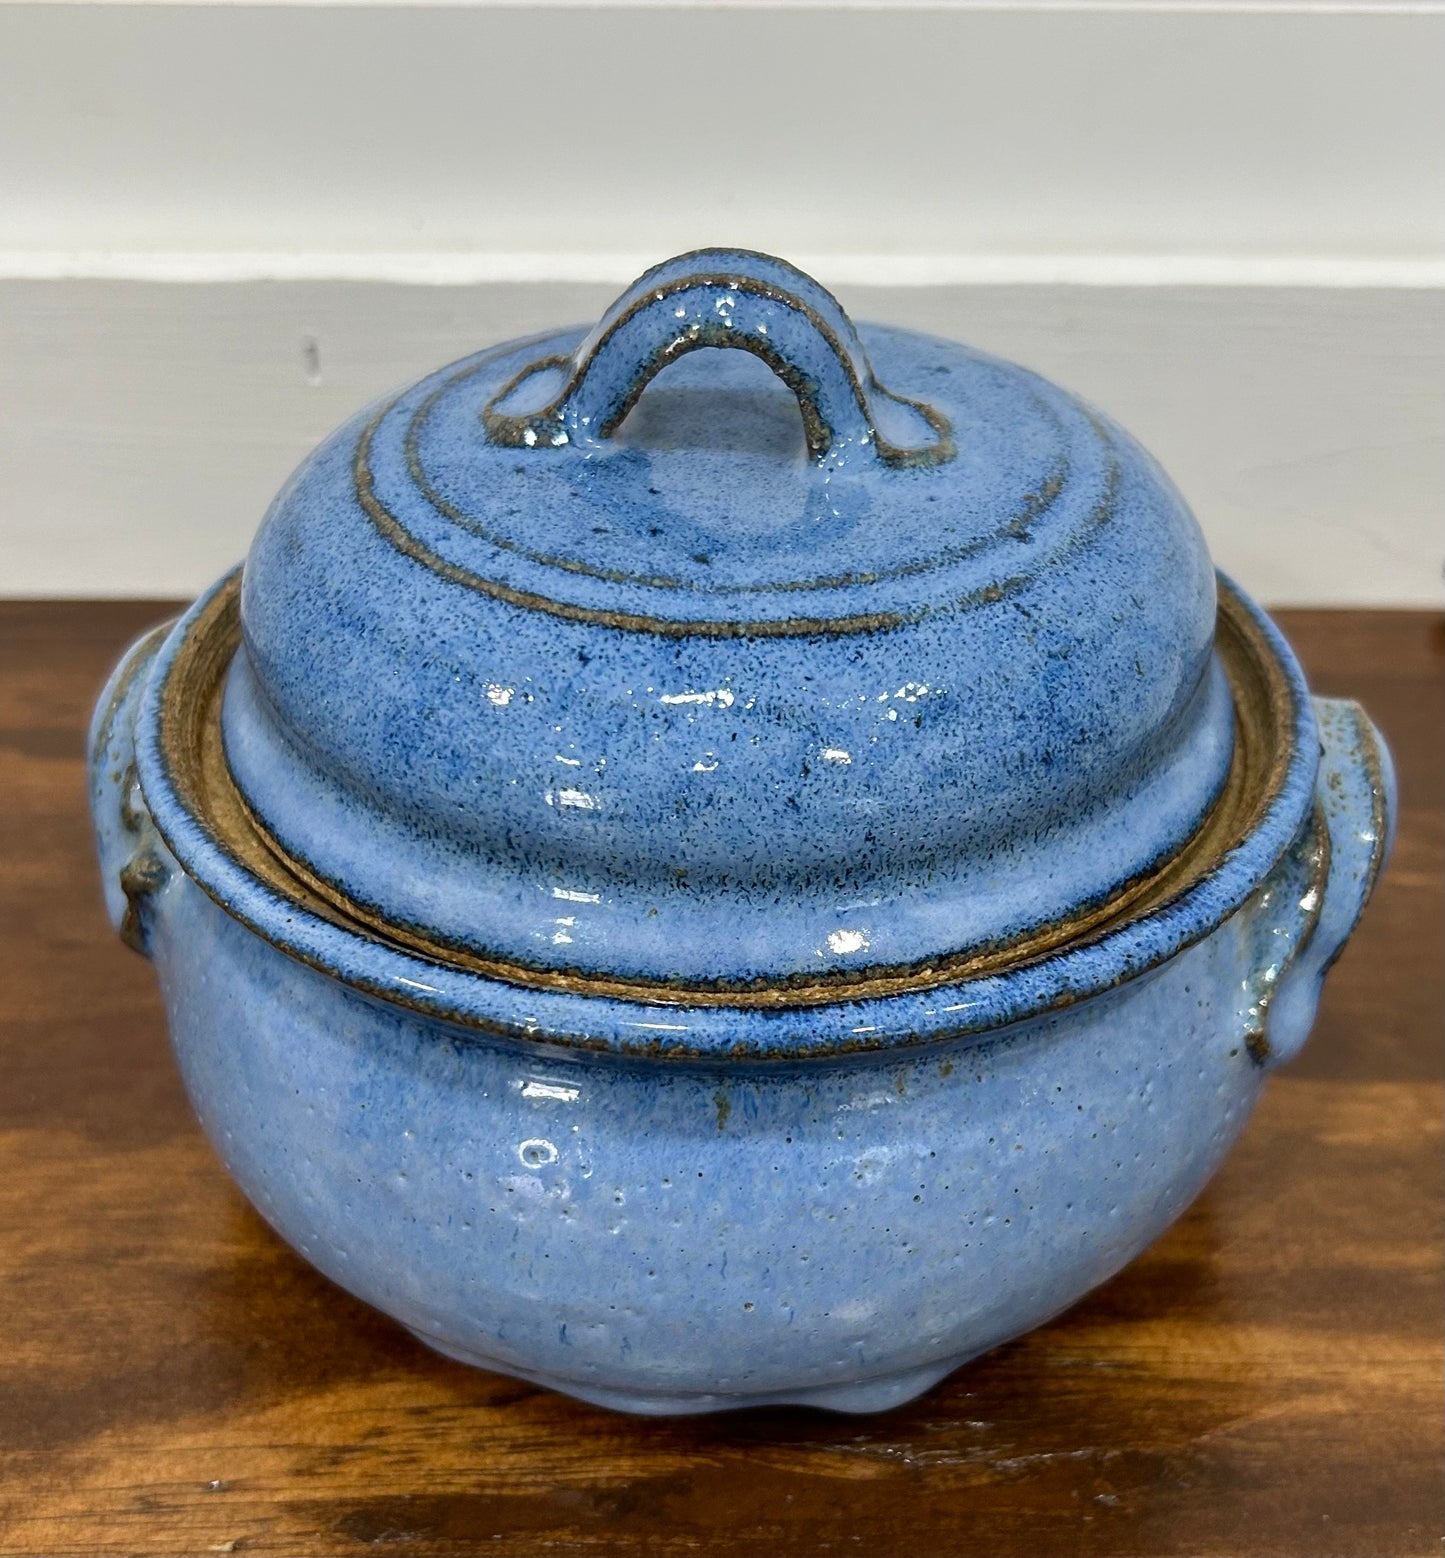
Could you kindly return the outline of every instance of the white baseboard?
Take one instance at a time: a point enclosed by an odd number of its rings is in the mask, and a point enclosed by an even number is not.
[[[10,278],[0,288],[0,595],[193,595],[242,555],[272,493],[311,445],[356,408],[391,387],[494,339],[595,316],[617,289],[613,282],[505,282],[431,285],[325,280],[175,283]],[[1170,471],[1199,514],[1218,563],[1272,604],[1431,605],[1439,601],[1445,503],[1445,291],[1403,287],[975,285],[838,286],[855,315],[932,330],[1021,361],[1068,385],[1130,426]]]

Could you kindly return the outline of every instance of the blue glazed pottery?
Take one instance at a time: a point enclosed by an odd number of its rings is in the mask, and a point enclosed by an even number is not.
[[[1389,848],[1394,787],[1386,749],[1357,705],[1310,698],[1290,650],[1258,607],[1213,569],[1195,520],[1151,458],[1107,418],[1024,370],[930,336],[852,324],[826,290],[778,259],[706,250],[659,265],[624,292],[595,327],[507,343],[458,362],[362,413],[313,452],[273,502],[243,567],[126,655],[95,712],[91,790],[108,907],[124,939],[155,959],[188,1092],[219,1154],[260,1212],[321,1270],[449,1355],[628,1411],[668,1413],[787,1401],[863,1412],[906,1401],[967,1359],[1055,1315],[1144,1249],[1199,1192],[1244,1124],[1267,1074],[1305,1041],[1323,974],[1353,928]]]

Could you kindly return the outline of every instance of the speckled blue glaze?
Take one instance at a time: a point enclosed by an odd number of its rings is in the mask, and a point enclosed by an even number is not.
[[[293,853],[400,920],[531,964],[700,980],[887,965],[1006,936],[1104,894],[1185,839],[1216,796],[1232,753],[1232,695],[1213,653],[1215,579],[1187,510],[1125,435],[1019,370],[917,336],[852,329],[823,289],[772,261],[709,255],[748,286],[676,261],[629,289],[593,332],[498,348],[429,380],[330,439],[280,496],[245,566],[242,647],[230,665],[223,710],[226,757],[252,805]],[[1356,921],[1389,848],[1395,790],[1387,752],[1356,704],[1310,699],[1288,646],[1248,599],[1223,582],[1275,664],[1290,754],[1247,834],[1156,908],[984,976],[802,1007],[709,1003],[680,987],[624,996],[485,976],[316,912],[261,879],[189,803],[162,738],[167,696],[226,579],[179,621],[136,644],[101,697],[92,731],[92,802],[108,908],[119,932],[156,962],[176,1052],[197,1114],[237,1182],[277,1230],[322,1270],[444,1352],[623,1410],[680,1413],[776,1401],[871,1411],[908,1399],[969,1358],[1047,1319],[1128,1262],[1190,1203],[1242,1129],[1267,1074],[1305,1041],[1324,974]],[[678,362],[613,426],[651,369],[729,332],[767,327],[768,370],[735,352]],[[1014,533],[983,533],[1032,492],[1037,503]],[[834,625],[792,630],[801,593]],[[901,620],[848,626],[857,603]],[[367,509],[383,496],[397,530]]]
[[[1143,954],[1105,940],[972,992],[877,1000],[800,1014],[631,1007],[631,1026],[590,1021],[594,998],[535,994],[444,970],[266,899],[262,886],[221,872],[202,889],[162,844],[132,785],[132,731],[161,640],[151,637],[122,665],[99,708],[93,741],[93,803],[112,918],[132,918],[159,971],[176,1052],[198,1115],[234,1177],[277,1230],[328,1275],[448,1354],[626,1411],[672,1413],[781,1401],[867,1412],[907,1400],[972,1356],[1048,1319],[1133,1258],[1183,1210],[1216,1168],[1252,1110],[1269,1067],[1292,1056],[1307,1035],[1322,974],[1353,925],[1388,846],[1394,787],[1383,750],[1357,705],[1320,700],[1323,758],[1314,758],[1297,836],[1244,902],[1201,940],[1057,1013],[1037,1013],[1041,997],[1118,975],[1120,959]],[[809,1060],[808,1035],[841,1025],[884,1047]],[[705,1051],[686,1059],[621,1053],[645,1031]],[[131,903],[116,884],[138,857],[144,889]],[[747,1031],[770,1032],[773,1060],[748,1054]],[[433,1014],[464,985],[472,999],[449,1020]],[[282,951],[247,922],[294,938]],[[357,987],[419,998],[409,1009]],[[530,1000],[535,1010],[528,1037],[516,1024]],[[1180,931],[1154,931],[1155,951]]]
[[[277,498],[247,558],[242,605],[245,645],[230,674],[223,720],[228,760],[246,800],[293,859],[389,924],[523,965],[699,984],[901,967],[1011,939],[1102,899],[1180,848],[1218,795],[1233,753],[1231,699],[1212,650],[1215,578],[1196,521],[1147,454],[1107,420],[1026,371],[930,336],[851,325],[823,290],[780,262],[715,252],[663,267],[626,292],[596,329],[507,344],[450,366],[353,420],[320,446]],[[526,372],[535,362],[568,364],[579,389],[514,447],[491,436],[483,412],[521,374],[502,406],[560,392],[564,368]],[[810,452],[794,392],[753,356],[759,334],[844,429]],[[636,392],[659,355],[674,359],[612,435],[595,431],[606,407]],[[954,443],[868,379],[863,349],[884,384],[927,403]],[[868,415],[890,427],[894,464],[879,455]],[[846,389],[857,373],[870,414]]]

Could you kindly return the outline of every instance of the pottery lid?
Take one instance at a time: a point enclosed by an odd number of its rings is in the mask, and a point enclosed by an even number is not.
[[[826,290],[779,259],[715,249],[667,261],[630,286],[595,325],[498,345],[433,374],[343,426],[308,457],[275,500],[244,565],[241,644],[228,673],[221,720],[229,773],[267,842],[301,879],[382,935],[508,978],[618,982],[660,995],[863,982],[1013,947],[1034,952],[1075,935],[1135,893],[1196,834],[1225,786],[1233,749],[1232,695],[1214,652],[1215,578],[1197,523],[1151,458],[1107,419],[1029,371],[909,330],[853,325]]]

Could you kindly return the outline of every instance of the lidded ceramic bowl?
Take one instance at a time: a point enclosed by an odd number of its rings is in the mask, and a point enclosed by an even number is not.
[[[905,1398],[972,1354],[1046,1317],[1140,1249],[1197,1191],[1244,1119],[1264,1068],[1303,1042],[1320,976],[1359,912],[1388,842],[1389,759],[1354,705],[1311,705],[1290,652],[1258,608],[1214,571],[1196,521],[1151,457],[1104,416],[1027,371],[938,338],[851,323],[824,288],[781,261],[740,251],[702,251],[655,267],[592,327],[504,343],[433,374],[345,424],[305,461],[271,506],[242,570],[127,657],[96,717],[96,809],[113,915],[160,962],[178,1051],[202,1119],[251,1198],[316,1263],[447,1351],[618,1406],[675,1411],[774,1399],[866,1408]],[[999,1243],[991,1204],[1037,1173],[1026,1235]],[[780,1302],[761,1300],[796,1263],[799,1219],[820,1229]],[[1084,1145],[1102,1109],[1130,1151]],[[893,1270],[898,1229],[925,1255],[906,1276]],[[1000,1154],[1023,1120],[1034,1146]]]

